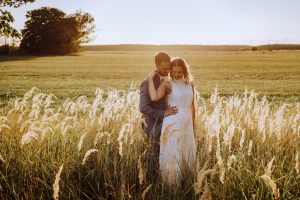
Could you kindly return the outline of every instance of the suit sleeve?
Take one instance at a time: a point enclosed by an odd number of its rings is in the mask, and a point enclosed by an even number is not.
[[[153,108],[151,105],[151,100],[149,96],[148,85],[148,81],[146,80],[144,80],[141,85],[140,88],[140,102],[139,106],[140,112],[144,114],[153,118],[158,118],[163,119],[164,117],[164,112],[166,111],[159,109]]]

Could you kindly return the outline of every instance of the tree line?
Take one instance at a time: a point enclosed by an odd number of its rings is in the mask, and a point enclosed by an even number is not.
[[[91,51],[262,51],[285,50],[300,50],[300,44],[280,44],[260,45],[256,46],[244,45],[158,45],[136,44],[121,44],[119,45],[86,45],[84,46],[84,50]]]
[[[25,25],[20,34],[11,24],[15,21],[10,12],[0,9],[0,36],[7,38],[17,38],[21,39],[19,48],[19,52],[27,54],[53,54],[62,55],[80,51],[81,45],[89,42],[93,39],[92,34],[95,29],[94,20],[93,16],[89,13],[78,11],[72,14],[67,14],[57,8],[43,7],[38,9],[32,10],[27,12]],[[17,8],[24,4],[35,1],[33,0],[5,0],[0,2],[1,7],[8,6]],[[0,52],[4,53],[9,50],[8,45],[5,45],[0,48]]]

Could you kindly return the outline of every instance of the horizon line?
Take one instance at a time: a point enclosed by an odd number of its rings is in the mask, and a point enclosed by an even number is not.
[[[254,45],[248,44],[187,44],[189,43],[183,44],[161,44],[143,43],[120,43],[116,44],[84,44],[80,46],[100,46],[98,45],[105,46],[111,46],[116,45],[114,46],[121,45],[141,45],[158,46],[256,46],[273,45],[300,45],[300,43],[267,43]]]

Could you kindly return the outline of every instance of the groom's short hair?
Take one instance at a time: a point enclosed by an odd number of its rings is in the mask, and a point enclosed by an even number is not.
[[[156,54],[155,58],[155,62],[156,66],[158,65],[162,62],[171,62],[171,58],[170,57],[167,53],[164,52],[160,52]]]

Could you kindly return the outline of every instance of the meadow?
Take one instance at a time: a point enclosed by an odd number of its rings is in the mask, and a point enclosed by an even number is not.
[[[72,56],[46,56],[42,57],[26,56],[0,56],[0,97],[3,99],[12,97],[21,96],[27,91],[35,86],[45,92],[52,93],[62,100],[66,97],[74,97],[82,94],[91,97],[96,88],[100,87],[105,90],[109,88],[124,89],[129,89],[132,84],[138,87],[140,83],[149,72],[154,69],[154,58],[155,52],[151,51],[90,51]],[[266,95],[270,98],[292,101],[299,101],[300,87],[300,51],[239,51],[233,52],[189,51],[169,52],[171,56],[180,56],[185,58],[191,69],[194,78],[194,82],[197,88],[203,96],[207,96],[211,94],[217,85],[220,94],[225,95],[230,95],[244,91],[246,86],[249,90],[254,90],[262,95]]]
[[[86,52],[80,55],[61,57],[1,57],[0,68],[1,75],[0,142],[0,199],[185,199],[300,199],[300,106],[299,102],[300,86],[300,51],[273,51],[271,52],[169,52],[173,56],[183,56],[190,65],[196,87],[196,120],[195,135],[197,146],[197,164],[190,174],[185,174],[181,188],[175,193],[162,183],[160,176],[153,173],[153,164],[150,153],[151,146],[141,128],[141,116],[138,108],[139,100],[138,84],[153,67],[154,52]]]

